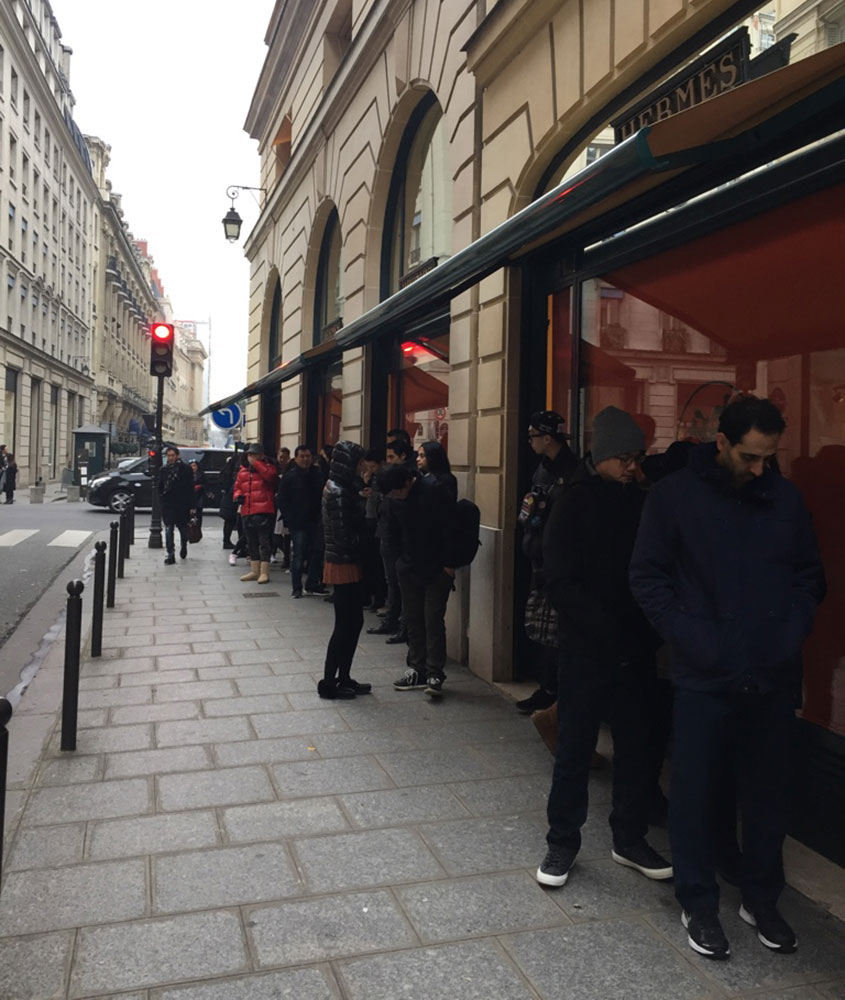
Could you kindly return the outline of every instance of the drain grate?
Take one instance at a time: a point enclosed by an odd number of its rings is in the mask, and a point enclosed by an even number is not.
[[[277,592],[267,591],[263,591],[259,592],[249,593],[244,593],[242,596],[245,598],[257,598],[278,597],[281,595]]]

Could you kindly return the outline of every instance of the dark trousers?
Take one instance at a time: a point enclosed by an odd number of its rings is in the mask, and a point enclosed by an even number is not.
[[[187,547],[187,517],[177,520],[169,516],[163,515],[163,519],[165,526],[165,545],[168,555],[174,555],[175,549],[174,528],[178,528],[180,539],[180,549],[184,551]]]
[[[361,597],[361,583],[334,584],[333,603],[335,620],[334,629],[327,648],[324,672],[324,678],[329,681],[336,677],[343,681],[349,679],[353,659],[364,620]]]
[[[723,837],[724,813],[734,794],[726,777],[734,774],[742,828],[742,854],[740,866],[740,885],[744,902],[751,905],[776,902],[784,886],[782,847],[786,830],[786,803],[792,752],[794,712],[792,693],[779,691],[767,694],[706,692],[675,689],[670,828],[676,898],[687,911],[718,909],[719,889],[714,872],[715,854]]]
[[[320,543],[320,533],[317,525],[312,525],[305,528],[296,529],[291,531],[292,542],[290,571],[292,588],[293,592],[302,590],[302,574],[306,571],[306,590],[315,590],[319,588],[322,570],[322,553]]]
[[[369,517],[365,522],[365,539],[363,568],[364,578],[364,595],[377,607],[381,607],[386,597],[386,583],[383,560],[381,554],[380,541],[376,538],[377,520]]]
[[[14,495],[15,489],[4,489],[6,499],[4,503],[11,504],[14,502]]]
[[[402,620],[403,604],[403,599],[396,568],[397,554],[383,538],[380,544],[380,549],[386,581],[386,601],[387,613],[384,620],[386,626],[398,629]]]
[[[427,676],[445,677],[446,644],[445,617],[446,608],[454,580],[442,570],[430,581],[422,581],[410,570],[399,568],[398,578],[401,589],[404,621],[408,634],[409,649],[407,659],[408,666]]]
[[[547,840],[551,847],[561,847],[577,852],[581,843],[580,830],[587,818],[590,767],[602,718],[609,719],[613,742],[613,779],[612,808],[609,819],[615,847],[625,848],[641,841],[647,832],[648,792],[653,781],[647,753],[648,725],[647,703],[654,674],[653,663],[645,662],[621,664],[607,663],[583,653],[561,649],[558,679],[558,735],[552,785],[547,806],[549,829]]]
[[[242,518],[248,546],[250,562],[269,562],[271,551],[271,536],[275,520],[275,515],[269,514],[252,514]]]

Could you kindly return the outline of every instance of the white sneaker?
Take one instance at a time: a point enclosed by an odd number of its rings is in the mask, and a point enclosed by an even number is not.
[[[270,562],[271,564],[275,564],[277,562],[276,557],[273,553],[270,557]]]
[[[231,552],[228,558],[229,565],[233,566],[237,565],[237,557],[235,553]]]

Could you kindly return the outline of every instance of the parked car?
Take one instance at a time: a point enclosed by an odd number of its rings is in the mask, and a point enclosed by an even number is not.
[[[146,455],[133,460],[124,467],[98,474],[89,483],[88,502],[94,506],[105,507],[118,514],[127,507],[130,499],[134,498],[136,508],[149,508],[152,504],[152,491],[153,479],[150,473],[150,460]],[[205,476],[206,486],[204,497],[204,508],[215,508],[219,507],[220,491],[219,478],[226,461],[232,455],[232,451],[223,449],[180,447],[180,455],[185,464],[196,460]]]

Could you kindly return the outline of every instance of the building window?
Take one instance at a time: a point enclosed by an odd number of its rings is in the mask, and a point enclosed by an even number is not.
[[[328,88],[334,77],[351,45],[352,40],[353,8],[352,0],[341,0],[337,4],[329,22],[323,41],[323,85],[324,89]]]
[[[15,70],[11,69],[10,86],[10,100],[13,106],[17,106],[18,90],[18,76]]]
[[[277,278],[272,301],[270,320],[268,346],[268,371],[276,368],[281,362],[281,344],[282,304],[281,281]]]
[[[9,175],[10,181],[15,182],[17,160],[17,141],[10,133],[9,140]]]
[[[9,452],[13,453],[17,452],[16,432],[17,428],[17,404],[18,382],[18,371],[6,367],[4,385],[4,425],[3,438]]]
[[[328,219],[321,243],[316,279],[313,341],[315,345],[335,336],[342,325],[342,315],[343,307],[341,257],[342,241],[340,223],[337,210],[333,208]]]
[[[29,126],[30,110],[30,97],[25,88],[23,91],[23,100],[22,121],[25,126]]]

